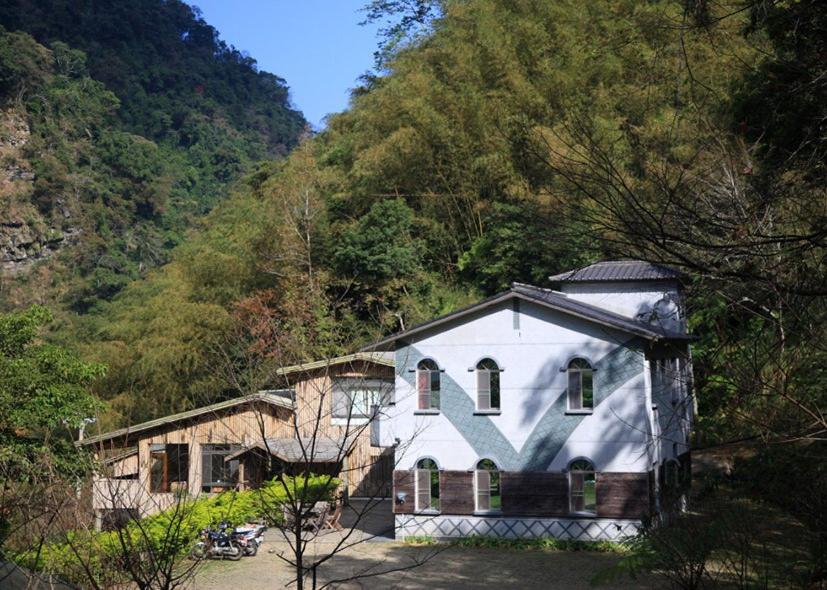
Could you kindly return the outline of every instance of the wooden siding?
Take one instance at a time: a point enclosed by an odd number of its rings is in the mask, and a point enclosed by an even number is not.
[[[130,486],[130,499],[125,501],[147,515],[169,505],[173,494],[150,494],[150,446],[157,444],[188,444],[189,464],[187,488],[193,495],[201,492],[202,444],[234,444],[246,446],[267,438],[286,438],[320,436],[339,438],[349,434],[351,453],[343,460],[340,475],[350,496],[386,496],[390,494],[394,462],[394,449],[373,447],[370,443],[370,424],[343,426],[332,424],[332,376],[394,379],[394,368],[367,362],[353,362],[307,373],[290,375],[287,385],[296,390],[296,415],[292,410],[263,402],[253,402],[194,417],[181,422],[165,424],[151,430],[97,445],[98,451],[110,453],[129,444],[137,444],[138,453],[113,464],[101,476],[120,477],[133,473],[139,473],[137,484]],[[259,486],[267,469],[267,461],[246,455],[241,462],[239,470],[240,487]],[[111,508],[112,501],[103,502],[99,493],[96,509]]]
[[[137,476],[139,469],[138,453],[135,452],[127,456],[117,460],[112,460],[104,466],[102,475],[114,478],[125,478],[131,476]]]
[[[202,444],[236,444],[245,445],[262,439],[262,432],[271,437],[292,437],[291,419],[293,414],[290,410],[261,402],[251,407],[233,408],[213,414],[207,414],[191,420],[184,424],[167,425],[138,440],[140,479],[142,488],[149,492],[150,463],[150,446],[156,444],[188,444],[189,463],[188,489],[193,495],[201,492]],[[160,505],[165,504],[163,497],[170,494],[151,494],[150,503]],[[248,484],[240,470],[241,486]],[[156,510],[154,506],[147,506],[146,511],[150,513]]]
[[[285,384],[296,391],[297,430],[300,437],[311,437],[317,435],[339,438],[347,436],[351,439],[352,450],[343,465],[342,476],[350,496],[389,496],[391,489],[391,480],[394,464],[393,450],[370,446],[371,424],[335,425],[332,418],[332,386],[334,377],[351,377],[369,379],[384,378],[392,381],[395,375],[394,368],[367,362],[353,362],[330,366],[309,372],[286,376]]]
[[[440,504],[441,512],[448,514],[463,515],[470,515],[474,513],[475,507],[473,472],[465,471],[443,471],[440,475]]]
[[[393,513],[410,514],[415,511],[415,479],[414,472],[409,470],[398,470],[393,472]],[[405,503],[401,505],[397,500],[397,495],[403,492],[406,496]]]
[[[566,474],[551,472],[502,472],[501,480],[502,492],[502,510],[504,515],[527,516],[564,516],[569,513],[568,490],[568,479]]]
[[[501,472],[502,500],[502,511],[505,516],[520,517],[570,517],[568,476],[564,473],[554,472]],[[650,510],[649,489],[649,473],[598,473],[596,477],[597,503],[597,517],[638,519],[646,516]],[[448,515],[472,515],[475,507],[474,496],[473,473],[466,471],[442,471],[440,478],[441,513]],[[398,470],[393,473],[394,499],[399,492],[407,494],[405,505],[394,502],[394,513],[414,513],[414,471]]]
[[[596,482],[597,504],[597,515],[601,517],[622,518],[642,518],[650,512],[649,487],[649,473],[598,473]]]

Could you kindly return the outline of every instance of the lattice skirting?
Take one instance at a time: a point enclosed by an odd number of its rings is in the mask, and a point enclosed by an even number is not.
[[[588,541],[606,540],[615,541],[636,535],[641,526],[640,520],[606,519],[584,519],[517,517],[485,517],[438,515],[433,516],[396,514],[395,519],[396,540],[403,540],[407,537],[430,537],[441,540],[475,536],[484,536],[517,539],[555,538]]]

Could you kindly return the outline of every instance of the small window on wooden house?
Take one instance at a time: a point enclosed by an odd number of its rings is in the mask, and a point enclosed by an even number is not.
[[[150,449],[150,493],[167,493],[179,491],[186,491],[188,486],[189,458],[188,444],[151,444]]]
[[[228,456],[239,449],[241,445],[225,444],[202,445],[202,492],[222,492],[233,488],[238,481],[239,460],[224,461]]]
[[[592,411],[594,404],[593,373],[593,369],[589,362],[581,358],[571,360],[567,368],[568,382],[568,410],[573,411]]]
[[[437,464],[431,459],[422,459],[417,462],[415,474],[416,494],[415,507],[417,511],[438,511],[440,504],[440,496],[439,473]]]
[[[379,408],[388,405],[393,391],[393,381],[381,379],[356,377],[338,377],[333,379],[332,398],[332,416],[334,424],[345,424],[349,421],[355,423],[364,423],[374,417]]]
[[[500,374],[501,370],[495,361],[489,358],[485,358],[478,362],[476,366],[477,388],[477,410],[500,410]]]
[[[499,512],[501,509],[501,498],[500,473],[495,463],[488,459],[483,459],[478,462],[475,472],[475,491],[476,501],[475,508],[477,512]]]
[[[436,363],[430,359],[422,359],[417,366],[417,379],[418,409],[422,410],[439,409],[440,403],[440,370]]]
[[[581,459],[571,463],[569,467],[569,487],[570,511],[574,513],[592,515],[596,514],[596,479],[594,466],[589,460]]]

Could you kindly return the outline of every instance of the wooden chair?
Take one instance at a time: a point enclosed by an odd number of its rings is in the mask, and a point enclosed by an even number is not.
[[[326,502],[318,503],[314,506],[314,512],[317,511],[317,516],[309,523],[309,527],[312,532],[318,534],[321,530],[325,528],[330,510],[329,504]]]
[[[337,502],[334,511],[328,517],[325,523],[325,528],[334,530],[339,531],[343,529],[343,526],[339,522],[341,518],[343,510],[343,502]]]

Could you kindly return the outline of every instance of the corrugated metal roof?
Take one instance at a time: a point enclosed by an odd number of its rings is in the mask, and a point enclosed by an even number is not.
[[[676,280],[684,278],[684,274],[674,269],[661,265],[639,260],[617,260],[615,261],[601,261],[585,267],[551,276],[550,281],[555,282],[586,282]]]
[[[294,390],[267,390],[210,405],[148,421],[140,424],[89,437],[75,443],[79,446],[88,445],[148,430],[176,422],[200,416],[208,413],[215,412],[255,401],[260,401],[293,410],[294,406],[293,402]]]
[[[362,351],[339,357],[279,368],[276,372],[277,375],[284,375],[297,372],[308,371],[344,363],[361,361],[374,363],[390,367],[394,367],[394,359],[393,355],[382,352],[360,352]]]
[[[552,290],[514,282],[510,289],[495,295],[475,304],[439,317],[404,331],[392,335],[365,347],[367,350],[380,348],[398,340],[435,327],[444,323],[515,297],[534,302],[559,311],[651,340],[668,339],[690,339],[694,338],[683,333],[668,332],[656,326],[617,314],[596,306],[569,298],[564,294]]]
[[[337,463],[343,460],[345,456],[350,449],[345,438],[316,437],[315,440],[311,438],[268,438],[246,447],[227,456],[224,461],[230,461],[253,449],[258,449],[286,462],[295,463]]]

